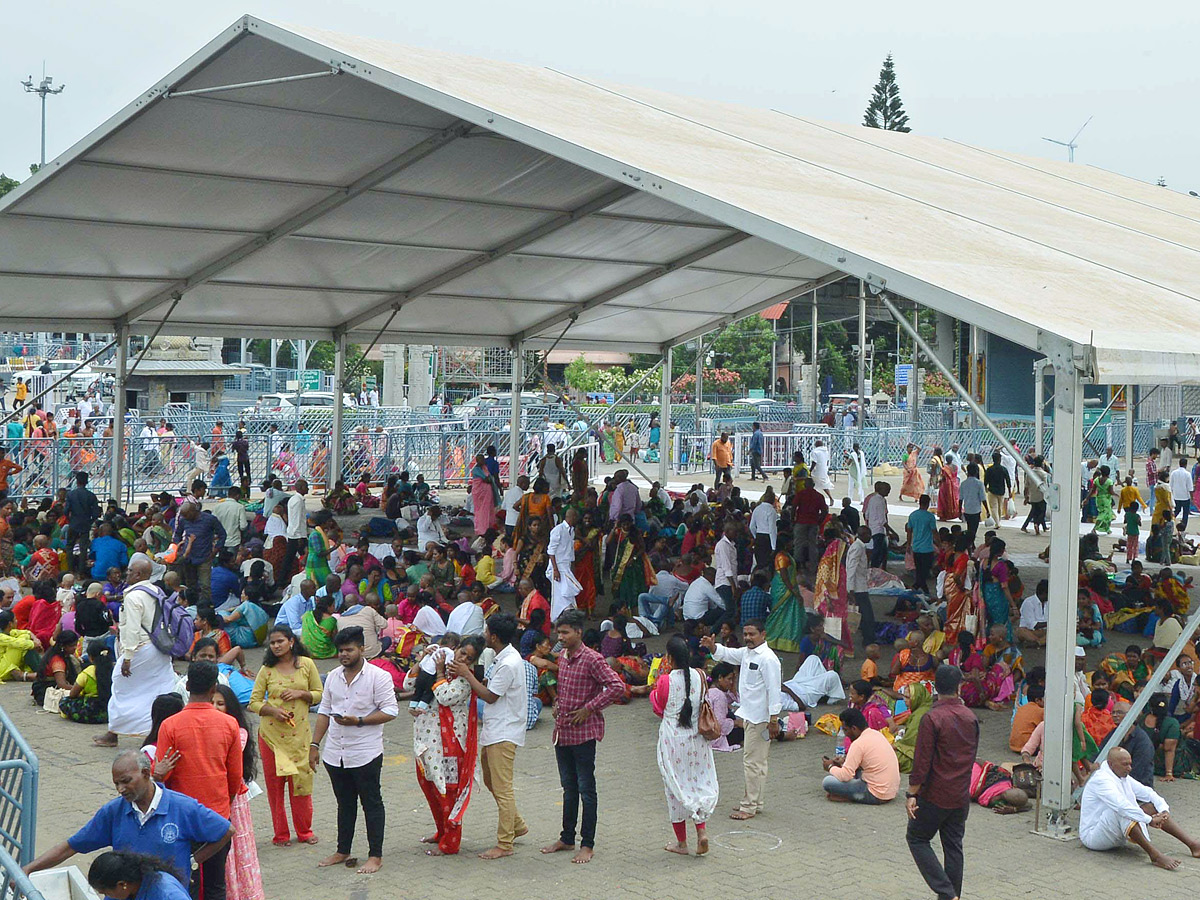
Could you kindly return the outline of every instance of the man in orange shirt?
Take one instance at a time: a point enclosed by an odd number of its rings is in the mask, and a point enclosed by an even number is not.
[[[8,493],[8,476],[22,471],[23,467],[7,458],[7,452],[6,448],[0,447],[0,501],[6,500]]]
[[[733,459],[733,446],[729,439],[728,432],[721,432],[719,439],[713,443],[710,454],[716,471],[714,489],[719,487],[724,478],[731,478],[731,470]]]
[[[218,669],[212,662],[191,662],[187,672],[188,704],[179,712],[165,720],[160,727],[156,758],[156,770],[162,770],[165,757],[178,758],[174,765],[161,780],[169,787],[191,797],[226,819],[231,817],[231,800],[244,790],[241,740],[237,724],[232,717],[217,710],[212,704],[218,677]],[[200,897],[204,900],[226,900],[225,866],[229,848],[228,844],[206,859],[200,869]]]

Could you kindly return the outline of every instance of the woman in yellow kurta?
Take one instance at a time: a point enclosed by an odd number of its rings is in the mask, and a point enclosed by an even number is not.
[[[315,664],[304,646],[285,625],[277,625],[269,632],[263,667],[258,671],[248,708],[261,716],[258,740],[274,831],[273,844],[288,846],[291,842],[284,802],[285,783],[290,790],[292,815],[298,841],[315,845],[318,841],[312,830],[312,802],[313,772],[309,764],[309,746],[311,731],[308,721],[309,708],[319,702],[323,692],[321,680]]]
[[[1118,497],[1118,511],[1122,512],[1130,506],[1132,502],[1138,502],[1139,506],[1143,503],[1139,489],[1132,484],[1132,478],[1127,477]]]
[[[25,659],[31,650],[39,649],[35,639],[30,631],[13,627],[14,615],[10,610],[0,611],[0,680],[31,681],[37,677]]]

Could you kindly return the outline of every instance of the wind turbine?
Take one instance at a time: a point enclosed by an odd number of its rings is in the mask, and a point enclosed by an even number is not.
[[[1065,142],[1049,138],[1043,138],[1043,140],[1063,146],[1068,147],[1068,161],[1074,163],[1074,152],[1077,146],[1076,140],[1092,119],[1094,117],[1090,116],[1070,140]]]

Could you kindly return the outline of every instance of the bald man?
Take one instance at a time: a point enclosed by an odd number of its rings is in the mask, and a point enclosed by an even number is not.
[[[1145,850],[1154,865],[1172,871],[1180,866],[1179,861],[1164,854],[1152,845],[1148,827],[1160,829],[1174,837],[1186,846],[1194,857],[1200,858],[1200,842],[1189,837],[1171,817],[1167,802],[1153,790],[1130,777],[1132,759],[1128,750],[1118,747],[1110,751],[1105,762],[1092,775],[1085,786],[1081,800],[1080,829],[1081,843],[1090,850],[1105,851],[1123,847],[1127,839]]]

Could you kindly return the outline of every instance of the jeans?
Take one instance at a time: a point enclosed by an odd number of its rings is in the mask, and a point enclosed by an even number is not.
[[[293,574],[293,567],[298,556],[302,561],[302,566],[307,557],[308,538],[287,538],[287,544],[281,572],[276,573],[276,581],[281,584],[288,584]]]
[[[638,615],[648,618],[661,628],[665,624],[669,624],[674,620],[669,601],[649,593],[642,593],[638,599]]]
[[[1190,515],[1191,499],[1186,500],[1174,500],[1175,515],[1179,525],[1179,532],[1186,531]]]
[[[762,452],[751,451],[750,458],[750,466],[751,472],[750,479],[754,481],[756,473],[763,474],[764,481],[768,479],[762,468]]]
[[[964,511],[963,516],[967,526],[966,531],[969,544],[974,546],[981,518],[981,513],[968,513]]]
[[[876,624],[872,603],[868,592],[855,592],[853,596],[860,613],[860,632],[865,645],[875,642]]]
[[[714,489],[719,487],[725,477],[731,475],[731,467],[729,466],[723,467],[715,466],[715,470]]]
[[[225,874],[227,857],[231,846],[227,844],[205,861],[197,870],[199,890],[193,893],[201,900],[225,900],[227,895]]]
[[[555,752],[563,794],[563,824],[560,840],[563,844],[574,845],[581,797],[583,808],[580,829],[580,847],[594,848],[598,804],[595,777],[595,759],[597,740],[590,740],[580,744],[568,746],[556,745]]]
[[[872,534],[872,544],[869,557],[869,566],[872,568],[878,568],[882,569],[886,568],[888,550],[887,533]]]
[[[366,823],[369,857],[381,858],[385,824],[385,809],[381,795],[381,773],[383,754],[362,766],[354,767],[335,766],[325,763],[337,804],[337,853],[350,855],[357,819],[358,806],[361,801]]]
[[[933,552],[913,552],[915,567],[915,572],[913,584],[913,589],[929,593],[927,582],[932,569],[935,556]]]
[[[843,782],[833,775],[827,775],[822,781],[822,788],[826,793],[839,797],[845,797],[856,803],[871,805],[878,805],[882,802],[870,792],[866,782],[857,777],[847,782]]]
[[[906,839],[914,861],[929,887],[940,900],[950,900],[961,895],[964,863],[963,840],[969,807],[947,809],[934,805],[923,799],[918,799],[916,818],[908,820]],[[931,839],[939,833],[943,850],[944,864],[939,862],[931,846]]]

